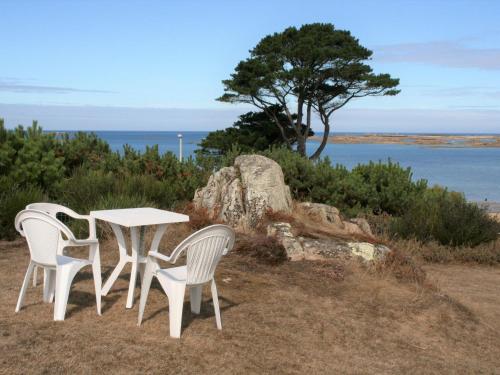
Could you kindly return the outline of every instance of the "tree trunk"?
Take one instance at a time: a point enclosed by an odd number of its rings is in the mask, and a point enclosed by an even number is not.
[[[310,158],[312,160],[319,158],[327,143],[329,135],[330,127],[329,122],[329,118],[321,113],[321,119],[324,125],[324,133],[322,141],[319,147],[318,148]]]
[[[286,135],[283,127],[280,123],[278,119],[275,114],[270,112],[266,109],[264,109],[264,110],[270,118],[276,125],[279,129],[283,140],[284,140],[286,144],[288,149],[292,149],[290,141]]]
[[[298,135],[297,136],[297,151],[301,156],[306,157],[306,144],[307,136],[303,136],[302,134]]]

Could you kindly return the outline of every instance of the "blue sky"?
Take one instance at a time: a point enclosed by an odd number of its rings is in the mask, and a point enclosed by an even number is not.
[[[334,131],[373,131],[500,132],[500,1],[313,1],[21,1],[3,0],[0,4],[2,19],[0,26],[0,117],[4,117],[9,127],[36,119],[47,129],[79,129],[176,130],[205,130],[229,126],[236,116],[249,108],[216,102],[215,98],[222,93],[221,80],[227,78],[235,66],[262,37],[290,26],[314,22],[331,22],[338,28],[350,30],[364,45],[374,51],[372,64],[376,72],[387,72],[401,79],[402,92],[398,97],[361,99],[342,109],[334,119]]]

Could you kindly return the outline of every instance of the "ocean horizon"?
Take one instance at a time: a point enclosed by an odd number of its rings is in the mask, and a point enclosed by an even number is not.
[[[380,144],[327,144],[321,157],[329,157],[333,164],[341,164],[350,169],[361,163],[384,161],[391,160],[399,163],[405,167],[411,167],[414,179],[426,179],[430,185],[439,185],[444,186],[451,190],[463,192],[468,200],[475,201],[500,201],[500,148],[442,147],[432,147],[420,145]],[[183,134],[183,157],[193,156],[199,143],[209,132],[205,131],[120,131],[114,130],[88,131],[83,132],[93,132],[109,143],[112,150],[121,152],[125,143],[142,152],[149,146],[157,145],[161,153],[170,151],[178,155],[179,149],[178,133]],[[422,134],[449,135],[477,135],[473,133],[433,133],[425,132],[421,133],[367,132],[333,132],[332,134],[344,135],[355,134],[389,134],[412,135]],[[319,142],[310,139],[307,143],[309,153],[313,153]],[[54,130],[49,132],[73,134],[78,131]],[[492,134],[480,133],[480,135],[496,135]]]

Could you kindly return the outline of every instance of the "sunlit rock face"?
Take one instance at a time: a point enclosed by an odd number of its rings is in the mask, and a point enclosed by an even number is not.
[[[203,208],[207,210],[211,218],[222,221],[234,227],[244,230],[251,230],[257,227],[267,211],[291,213],[292,209],[292,200],[289,187],[285,185],[283,173],[280,166],[274,160],[258,155],[243,155],[236,158],[233,166],[224,168],[213,174],[205,187],[197,190],[193,201],[196,208]]]

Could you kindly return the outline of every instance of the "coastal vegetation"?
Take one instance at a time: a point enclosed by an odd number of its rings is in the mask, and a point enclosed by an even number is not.
[[[256,152],[275,160],[281,167],[295,200],[330,204],[338,208],[348,217],[363,216],[382,229],[390,239],[415,239],[423,243],[433,242],[453,248],[462,246],[473,247],[494,241],[500,229],[498,223],[488,218],[484,210],[466,200],[462,194],[437,187],[429,187],[425,180],[414,180],[411,170],[391,161],[359,165],[350,170],[341,165],[335,165],[327,158],[310,160],[287,148],[277,146],[259,150],[237,143],[219,155],[201,153],[180,162],[172,152],[160,153],[157,146],[149,147],[142,153],[126,145],[121,153],[112,151],[107,143],[92,133],[77,133],[73,136],[43,132],[35,121],[31,127],[8,130],[0,120],[0,237],[12,239],[15,235],[13,221],[16,213],[28,203],[43,200],[53,201],[69,206],[78,211],[85,212],[96,209],[145,206],[182,210],[193,197],[195,190],[205,185],[210,175],[219,168],[233,164],[234,158],[244,152]],[[246,119],[256,114],[247,114]]]

